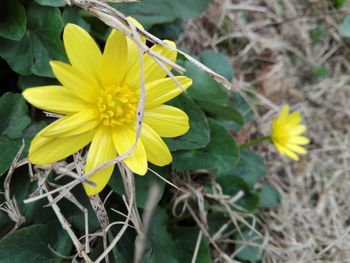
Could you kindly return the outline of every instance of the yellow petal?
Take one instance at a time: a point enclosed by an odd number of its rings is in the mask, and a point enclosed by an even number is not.
[[[281,155],[284,155],[285,154],[284,149],[285,148],[281,147],[282,145],[276,141],[273,141],[275,146],[276,146],[276,148]]]
[[[71,136],[83,133],[91,130],[97,127],[101,122],[99,117],[99,113],[95,110],[91,109],[86,109],[73,115],[69,115],[57,120],[50,125],[45,130],[42,134],[42,136],[48,137],[52,136],[63,137]]]
[[[304,148],[294,144],[288,143],[284,146],[290,150],[299,154],[306,154],[307,152],[308,151]]]
[[[158,166],[164,166],[172,162],[172,157],[170,152],[167,146],[161,138],[151,127],[144,123],[143,122],[141,137],[142,142],[145,148],[145,149],[147,156],[147,160],[152,163]]]
[[[99,70],[102,60],[102,56],[101,52],[99,48],[88,32],[76,25],[72,24],[66,24],[63,35],[64,44],[69,60],[73,67],[77,68],[83,73],[87,75],[95,76]]]
[[[292,159],[296,161],[298,161],[300,159],[298,155],[288,149],[286,151],[286,155]]]
[[[124,33],[120,31],[113,30],[109,36],[107,40],[103,55],[100,77],[99,77],[102,81],[105,86],[117,85],[118,87],[123,79],[127,69],[127,54],[128,52],[127,47],[127,43],[126,38]]]
[[[145,90],[146,88],[146,100],[145,107],[148,109],[159,105],[172,99],[182,93],[182,90],[177,85],[171,78],[163,78],[163,79],[152,82],[146,85]],[[177,76],[176,79],[181,84],[184,89],[187,89],[192,84],[192,80],[190,78],[183,76]]]
[[[287,117],[286,121],[289,126],[289,127],[293,127],[299,124],[302,120],[301,113],[299,112],[294,112],[292,113]]]
[[[43,86],[41,87],[27,88],[22,94],[27,101],[31,104],[40,109],[51,112],[59,114],[65,114],[74,113],[82,110],[87,107],[87,103],[80,98],[74,95],[69,91],[65,88],[61,86]]]
[[[310,143],[310,139],[306,138],[308,137],[300,136],[294,136],[290,138],[289,137],[288,142],[294,144],[305,145]]]
[[[284,105],[279,116],[276,119],[276,126],[283,125],[287,124],[286,123],[286,120],[288,116],[289,112],[289,107],[288,105]]]
[[[286,155],[292,159],[298,161],[299,159],[298,155],[294,153],[294,152],[277,142],[274,142],[275,145],[277,149],[280,153],[282,155]]]
[[[78,151],[90,143],[96,131],[97,130],[92,130],[88,132],[81,134],[73,136],[61,138],[57,137],[46,137],[42,136],[42,135],[49,126],[36,135],[32,141],[29,151],[29,159],[31,163],[38,164],[47,164],[55,162],[63,159],[69,156]]]
[[[101,126],[96,133],[93,139],[89,150],[85,169],[85,173],[88,173],[102,164],[115,159],[117,155],[113,142],[110,129],[103,126]],[[92,186],[84,183],[84,187],[87,194],[89,196],[95,195],[102,191],[107,184],[113,172],[114,165],[112,165],[99,171],[88,177],[89,180],[94,182],[97,186]]]
[[[158,80],[165,77],[167,74],[165,70],[160,66],[152,56],[147,53],[144,56],[144,65],[145,83],[147,83]],[[134,66],[129,69],[123,82],[133,88],[139,88],[141,81],[141,68],[139,63],[135,63]],[[151,49],[153,52],[157,53],[162,56],[173,62],[176,60],[177,52],[170,49],[166,47],[159,45],[153,45]],[[167,44],[174,47],[176,46],[174,42],[165,40]],[[171,68],[169,65],[165,64],[166,68],[170,70]]]
[[[147,163],[146,153],[142,142],[138,139],[137,145],[135,149],[131,155],[124,160],[125,164],[135,173],[141,175],[146,174],[148,168]],[[128,127],[123,127],[122,129],[113,132],[113,139],[115,147],[119,155],[127,153],[131,148],[134,144],[136,139],[136,132],[132,128]]]
[[[304,125],[299,125],[289,130],[290,137],[291,136],[299,135],[305,132],[306,130],[306,126]]]
[[[144,122],[150,126],[156,133],[162,137],[176,137],[181,135],[185,133],[189,130],[189,120],[187,114],[178,108],[166,105],[161,105],[146,110],[144,118]]]
[[[62,62],[56,61],[51,61],[50,64],[53,71],[56,77],[60,82],[60,83],[74,94],[80,97],[84,100],[91,103],[96,103],[96,98],[99,94],[99,88],[97,83],[95,79],[91,77],[84,74],[75,68],[69,65]]]
[[[161,67],[151,55],[147,54],[146,54],[144,59],[145,67],[145,81],[146,83],[157,80],[163,78],[167,75],[166,71]],[[152,46],[151,50],[156,53],[161,55],[162,56],[173,62],[175,62],[176,61],[177,53],[176,51],[164,46],[156,44]],[[166,40],[163,41],[170,46],[175,48],[176,44],[172,41]],[[165,64],[167,69],[171,71],[171,67],[167,64]]]
[[[139,49],[138,45],[131,39],[129,38],[127,38],[127,48],[128,52],[127,61],[127,72],[129,72],[133,69],[131,68],[135,68],[135,70],[140,68]],[[129,20],[137,27],[143,29],[142,25],[132,17],[128,17]],[[143,37],[141,37],[141,42],[145,44],[146,43],[146,39]]]

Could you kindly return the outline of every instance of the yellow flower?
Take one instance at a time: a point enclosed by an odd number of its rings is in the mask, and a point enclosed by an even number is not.
[[[119,31],[113,30],[107,40],[103,53],[88,33],[79,26],[72,24],[66,24],[63,35],[64,45],[71,65],[56,61],[51,61],[50,65],[56,77],[62,85],[37,87],[26,89],[23,93],[24,98],[35,107],[64,116],[51,124],[38,133],[32,142],[29,151],[29,160],[35,164],[46,164],[55,162],[71,155],[91,143],[86,161],[85,174],[102,164],[128,152],[135,143],[137,123],[136,115],[141,83],[141,71],[138,46],[123,33]],[[145,106],[144,122],[142,126],[141,135],[136,148],[132,154],[123,161],[135,174],[144,175],[147,171],[147,161],[159,166],[163,166],[171,163],[172,159],[171,153],[161,137],[174,137],[179,136],[187,132],[189,128],[188,116],[178,108],[162,104],[181,94],[181,90],[149,54],[144,54],[145,84],[146,101]],[[91,175],[88,179],[96,183],[96,187],[84,183],[84,188],[89,196],[99,193],[107,184],[115,166],[111,166]],[[151,49],[174,62],[177,56],[176,52],[159,45],[154,45]],[[175,77],[182,85],[186,89],[192,84],[192,80],[184,76]],[[166,41],[169,45],[176,46],[172,41]],[[133,21],[137,26],[142,27],[137,22]]]
[[[307,145],[310,141],[309,139],[300,135],[306,131],[306,125],[300,124],[302,120],[300,112],[296,112],[289,114],[289,106],[285,105],[282,110],[279,116],[273,120],[272,125],[272,141],[276,147],[280,154],[285,155],[295,160],[299,160],[299,156],[296,154],[306,154],[307,150],[299,145]]]

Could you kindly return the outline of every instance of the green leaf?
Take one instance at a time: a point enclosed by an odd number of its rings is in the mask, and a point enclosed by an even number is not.
[[[185,18],[194,18],[199,15],[207,9],[208,5],[211,1],[212,0],[193,0],[189,1],[185,0],[179,0],[175,1],[171,0],[167,0],[167,2],[169,2],[173,5],[175,12],[178,17]]]
[[[244,123],[243,117],[241,116],[240,112],[239,112],[232,107],[226,106],[221,106],[213,103],[209,101],[203,102],[205,101],[198,101],[197,104],[203,109],[207,112],[213,115],[217,118],[222,118],[228,120],[234,121],[235,122],[239,125],[243,125]]]
[[[164,208],[158,207],[155,209],[155,213],[151,221],[151,223],[147,237],[147,241],[143,258],[141,262],[144,263],[165,263],[163,262],[172,263],[177,263],[173,247],[174,245],[170,235],[167,229],[168,217]],[[134,241],[138,243],[138,240]]]
[[[65,0],[33,0],[37,3],[44,6],[61,7],[66,5],[66,4]]]
[[[200,56],[200,58],[201,62],[216,72],[220,74],[226,78],[230,81],[231,81],[233,77],[233,73],[232,66],[229,61],[226,55],[222,53],[213,51],[211,50],[207,50],[203,52],[202,52]]]
[[[155,25],[174,22],[178,18],[193,18],[201,14],[207,7],[210,1],[211,0],[194,0],[190,1],[184,0],[179,0],[175,1],[171,0],[143,0],[142,2],[119,4],[121,3],[114,4],[110,4],[115,8],[128,16],[131,16],[138,20],[146,29],[148,29]]]
[[[187,61],[185,63],[186,75],[192,79],[193,83],[191,87],[187,90],[187,94],[193,99],[199,101],[209,101],[216,104],[221,105],[227,105],[228,101],[228,96],[226,92],[223,87],[210,77],[208,74],[191,63]]]
[[[339,31],[340,29],[340,35],[345,38],[349,38],[350,36],[350,15],[347,15],[343,20],[343,21],[340,25]]]
[[[1,136],[0,139],[0,176],[4,174],[7,171],[20,148],[22,144],[22,140],[21,138],[15,139],[10,139],[6,136]],[[30,143],[35,134],[37,133],[46,125],[45,122],[35,122],[37,123],[33,123],[26,128],[23,133],[23,137],[25,141],[25,148],[22,154],[22,157],[27,155]]]
[[[228,104],[227,108],[231,108],[235,111],[238,111],[243,120],[243,124],[241,124],[238,122],[233,122],[228,120],[222,119],[217,120],[225,127],[229,130],[234,131],[232,132],[237,132],[241,129],[244,123],[247,123],[253,120],[254,116],[254,114],[250,106],[246,100],[237,92],[234,92],[231,96],[230,100]],[[245,94],[248,98],[252,96],[249,94]]]
[[[171,105],[179,108],[186,112],[189,118],[190,129],[187,133],[182,136],[175,138],[165,138],[164,140],[168,146],[171,151],[184,150],[196,149],[205,147],[209,143],[210,139],[210,132],[209,125],[207,119],[205,115],[202,111],[192,100],[188,98],[184,95],[182,95],[171,101]]]
[[[183,21],[180,19],[176,19],[175,21],[168,23],[153,25],[149,32],[161,39],[166,39],[175,41],[178,39],[184,28]]]
[[[4,95],[0,97],[0,112],[2,113],[0,116],[0,134],[8,137],[12,139],[18,138],[23,135],[23,130],[30,124],[31,120],[27,115],[27,106],[23,98],[20,94],[9,93],[5,93]]]
[[[258,195],[246,181],[242,178],[238,176],[234,175],[225,175],[227,176],[222,176],[218,178],[217,179],[218,184],[219,183],[222,188],[224,194],[232,196],[236,195],[239,191],[243,191],[244,195],[236,202],[236,204],[245,209],[250,211],[254,211],[258,206],[259,202],[259,197]]]
[[[50,238],[49,243],[53,250],[61,255],[68,257],[70,256],[70,253],[72,249],[73,244],[67,232],[63,230],[61,224],[57,221],[59,220],[54,220],[56,221],[50,223],[48,226],[48,231],[50,234]],[[61,258],[56,257],[55,263],[57,263],[64,262],[62,258]]]
[[[8,170],[11,165],[13,160],[20,148],[20,144],[17,140],[14,142],[5,136],[1,136],[0,139],[0,150],[1,148],[0,155],[0,176],[1,176]]]
[[[193,254],[194,253],[198,236],[200,230],[196,227],[175,227],[170,229],[170,231],[174,240],[174,247],[176,252],[177,258],[179,262],[191,262]],[[205,263],[212,263],[210,248],[208,242],[203,235],[198,252],[196,262]]]
[[[16,171],[12,176],[10,187],[11,191],[11,197],[15,197],[20,211],[25,218],[25,224],[32,224],[35,217],[42,213],[42,210],[48,210],[48,208],[42,208],[45,204],[45,200],[41,200],[37,202],[26,204],[23,201],[29,197],[35,190],[38,186],[38,182],[32,182],[29,176],[28,172],[25,168],[21,168],[16,170]]]
[[[86,31],[90,32],[91,28],[91,25],[84,20],[81,15],[82,10],[80,8],[76,7],[66,7],[62,15],[62,17],[64,24],[71,23],[73,23],[80,26],[86,30]]]
[[[19,230],[14,233],[6,238],[0,241],[0,263],[20,263],[24,262],[29,263],[52,263],[56,262],[55,256],[51,250],[49,249],[48,244],[52,244],[50,241],[50,235],[52,234],[49,230],[48,226],[44,225],[34,225]]]
[[[25,32],[26,28],[26,16],[24,7],[16,0],[2,0],[0,3],[0,36],[8,39],[15,40],[20,40],[23,36]]]
[[[160,198],[162,197],[164,190],[165,186],[165,182],[159,178],[149,170],[146,175],[142,176],[135,175],[136,202],[138,207],[143,208],[145,207],[146,202],[149,195],[149,191],[152,185],[153,184],[157,184],[160,189]],[[109,184],[114,191],[120,195],[125,195],[124,185],[119,171],[116,168],[109,182]],[[150,168],[155,171],[160,175],[166,179],[169,173],[168,169],[154,166],[150,164]]]
[[[202,149],[185,151],[180,151],[173,153],[173,168],[179,172],[184,171],[198,169],[211,169],[215,170],[219,172],[226,170],[231,167],[235,166],[239,159],[239,149],[233,137],[229,134],[227,130],[215,121],[209,118],[209,123],[211,134],[211,138],[210,142],[206,147]]]
[[[243,243],[247,243],[245,244],[238,244],[236,247],[236,251],[240,250],[239,251],[238,255],[237,253],[237,258],[241,260],[246,260],[250,262],[260,261],[262,258],[263,252],[261,248],[258,246],[261,246],[263,242],[263,239],[254,232],[250,230],[247,230],[243,232],[243,237],[241,237],[238,233],[235,237],[235,239],[240,241]]]
[[[57,79],[40,77],[33,75],[26,76],[20,75],[18,79],[18,85],[21,90],[25,90],[27,88],[31,87],[35,87],[51,85],[59,85],[59,82],[56,80]]]
[[[171,1],[167,0],[145,0],[141,2],[134,2],[122,4],[110,4],[127,16],[131,16],[136,19],[142,24],[145,29],[149,29],[152,25],[159,24],[174,22],[176,18]]]
[[[279,193],[276,188],[269,184],[263,184],[260,189],[259,194],[260,198],[260,202],[259,207],[264,208],[274,208],[279,206],[281,201],[281,198]]]
[[[236,166],[228,169],[217,174],[218,177],[230,175],[234,176],[239,176],[243,178],[249,185],[253,187],[256,181],[264,177],[266,173],[264,162],[261,157],[252,151],[247,149],[243,149],[240,153],[240,159]]]
[[[40,76],[53,77],[51,69],[49,65],[49,60],[66,60],[63,44],[60,37],[63,25],[59,9],[56,8],[40,6],[34,3],[33,3],[28,6],[27,13],[27,27],[28,29],[23,37],[20,41],[12,41],[4,38],[0,38],[0,55],[9,65],[13,70],[22,75],[34,74]]]

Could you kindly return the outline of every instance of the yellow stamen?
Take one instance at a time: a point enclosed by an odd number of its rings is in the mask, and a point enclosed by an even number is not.
[[[100,96],[97,101],[98,101],[97,105],[103,125],[112,127],[117,126],[121,126],[125,123],[131,123],[135,120],[136,116],[137,102],[137,98],[135,93],[127,86],[118,87],[112,86],[107,88],[102,91]]]

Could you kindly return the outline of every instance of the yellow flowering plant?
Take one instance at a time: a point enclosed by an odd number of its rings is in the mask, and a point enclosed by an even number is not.
[[[0,228],[9,238],[0,238],[0,254],[13,255],[8,260],[26,262],[28,257],[41,257],[42,261],[61,260],[55,255],[63,255],[83,262],[169,262],[190,262],[195,259],[190,252],[200,247],[198,255],[203,261],[211,262],[215,255],[231,255],[234,250],[242,251],[242,258],[238,253],[235,259],[247,261],[240,246],[260,236],[253,236],[250,228],[236,228],[251,221],[251,214],[259,208],[279,206],[278,191],[260,179],[267,175],[263,159],[252,150],[244,148],[266,140],[274,144],[280,153],[296,159],[307,151],[303,146],[310,142],[303,134],[306,128],[301,123],[301,113],[291,113],[287,105],[273,121],[271,135],[261,137],[239,146],[234,135],[255,118],[249,103],[250,95],[231,90],[230,81],[234,79],[231,60],[220,45],[222,52],[203,50],[196,59],[176,48],[174,41],[164,40],[166,46],[150,43],[161,43],[157,36],[178,40],[182,19],[190,13],[202,14],[210,0],[192,1],[141,1],[135,5],[92,0],[70,0],[71,6],[56,7],[61,1],[24,1],[4,0],[8,6],[19,7],[24,13],[23,25],[18,32],[9,31],[7,39],[2,30],[0,40],[0,83],[5,83],[7,93],[0,97],[0,193],[6,193],[0,196]],[[201,227],[213,226],[208,236],[219,231],[224,219],[226,229],[219,239],[211,238],[215,242],[232,239],[243,242],[231,242],[226,246],[209,244],[207,235],[198,234]],[[38,200],[47,200],[54,213],[43,214]],[[122,13],[135,14],[146,28],[152,28],[150,35],[135,19],[125,17]],[[49,125],[40,110],[55,118]],[[238,222],[225,220],[240,212]],[[249,261],[259,261],[260,254],[256,252]],[[173,78],[167,72],[186,72]],[[154,58],[154,54],[167,68],[160,66]],[[21,209],[29,203],[33,203],[33,209]],[[38,109],[29,111],[27,102]],[[14,230],[10,230],[11,220],[16,222]],[[3,211],[9,215],[10,220],[4,220]],[[28,224],[21,229],[23,222],[26,217]],[[11,23],[16,19],[9,19],[5,24]],[[20,245],[24,252],[16,250]],[[15,83],[15,88],[6,83]],[[96,20],[100,25],[96,31]],[[16,88],[23,94],[15,93]],[[111,30],[110,26],[121,30]],[[79,26],[68,22],[75,21]],[[118,170],[113,166],[118,163]]]
[[[307,144],[311,141],[306,137],[302,135],[306,130],[306,126],[301,124],[302,118],[300,112],[294,112],[289,114],[290,110],[289,106],[285,105],[282,109],[280,115],[275,118],[272,123],[272,132],[271,139],[276,148],[281,155],[286,155],[292,159],[297,161],[299,158],[298,154],[306,154],[307,150],[302,146]]]
[[[163,104],[179,95],[182,91],[172,78],[166,76],[166,71],[148,54],[143,54],[144,66],[145,98],[144,115],[140,137],[135,147],[137,125],[137,116],[144,113],[138,110],[139,97],[141,90],[141,67],[138,46],[121,31],[113,30],[108,37],[103,53],[90,35],[82,28],[73,24],[67,24],[64,29],[63,36],[64,45],[70,64],[57,61],[50,62],[53,73],[61,85],[34,87],[26,89],[23,93],[24,98],[31,104],[40,109],[63,116],[37,134],[30,145],[29,154],[29,160],[34,164],[47,164],[56,162],[69,156],[91,143],[86,162],[85,173],[88,173],[100,165],[114,159],[118,156],[131,152],[130,156],[126,157],[124,161],[130,170],[139,175],[144,175],[147,171],[147,161],[158,166],[168,165],[172,160],[171,153],[161,137],[174,137],[179,136],[187,132],[189,128],[189,121],[187,115],[181,109]],[[84,184],[84,188],[89,196],[98,194],[108,182],[113,172],[113,165],[93,174],[88,179],[97,185]],[[173,62],[176,60],[177,52],[161,45],[154,45],[151,50],[158,53]],[[191,86],[192,80],[185,76],[176,76],[175,79],[186,89]],[[168,45],[175,47],[175,42],[165,40]],[[139,23],[133,20],[136,25],[142,27]]]
[[[302,120],[301,113],[299,112],[294,112],[290,113],[290,108],[288,105],[284,105],[279,115],[272,120],[271,131],[271,135],[259,137],[245,144],[241,145],[241,148],[246,148],[257,144],[263,141],[267,140],[273,143],[277,150],[281,155],[285,155],[297,162],[300,158],[297,154],[306,154],[307,150],[302,146],[309,144],[310,140],[302,134],[307,130],[305,125],[301,124]]]

